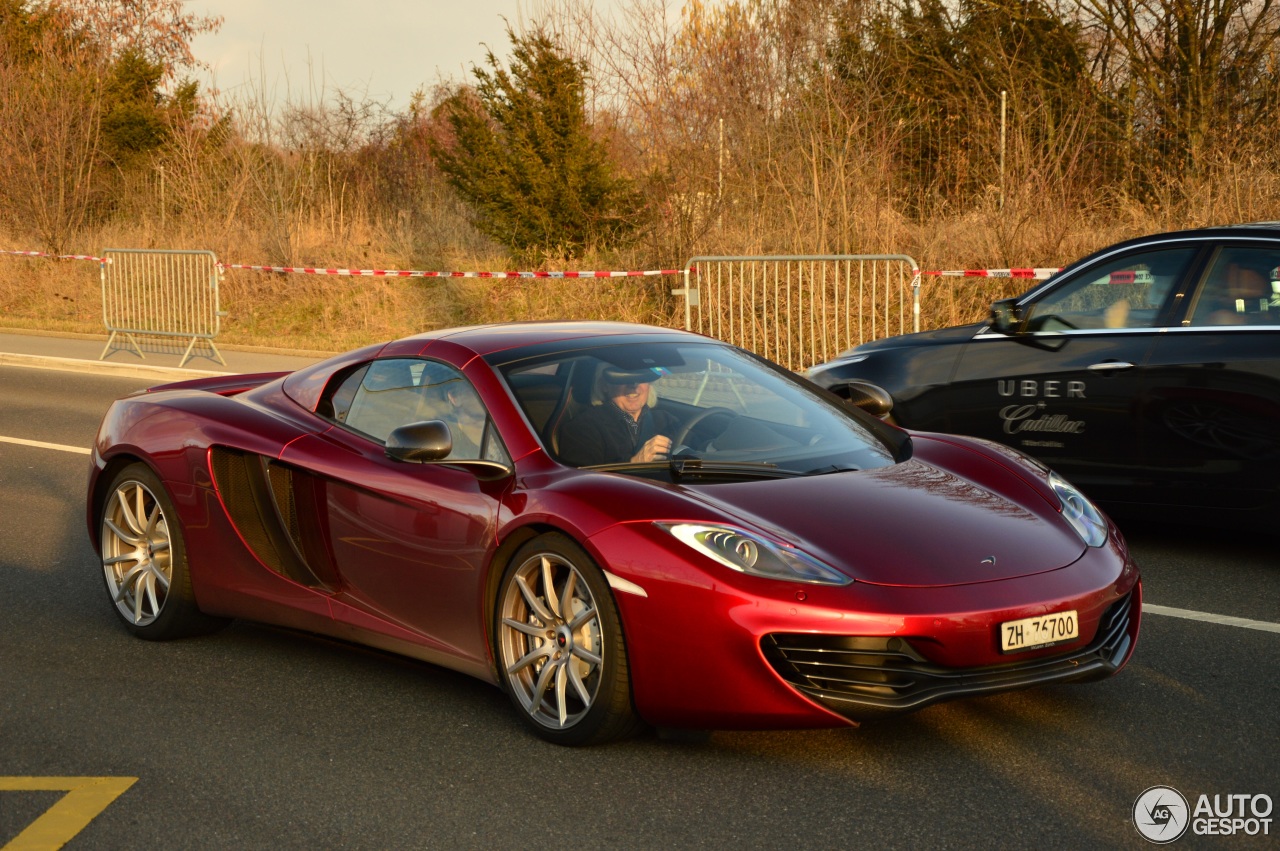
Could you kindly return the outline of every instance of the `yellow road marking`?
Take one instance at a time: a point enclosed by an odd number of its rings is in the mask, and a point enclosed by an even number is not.
[[[79,833],[108,806],[136,782],[137,777],[0,777],[0,791],[66,791],[65,795],[7,844],[0,851],[54,851],[61,848]]]

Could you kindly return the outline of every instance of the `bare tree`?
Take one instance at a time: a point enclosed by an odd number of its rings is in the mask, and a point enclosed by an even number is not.
[[[43,32],[31,46],[31,54],[20,58],[11,47],[0,54],[0,117],[0,212],[16,232],[32,233],[50,252],[61,253],[89,219],[100,149],[100,127],[103,109],[103,86],[98,71],[100,57],[92,47],[64,40],[55,32]]]
[[[1280,10],[1273,0],[1081,0],[1082,13],[1097,36],[1096,73],[1118,101],[1138,142],[1152,143],[1162,159],[1171,158],[1174,169],[1195,168],[1210,146],[1271,120],[1280,95],[1276,72],[1277,50],[1280,45]]]
[[[203,66],[191,51],[191,42],[197,35],[216,31],[222,23],[222,17],[201,15],[188,11],[183,0],[46,0],[44,5],[65,10],[74,30],[85,35],[112,56],[134,51],[163,66],[168,79],[173,79],[180,71]]]

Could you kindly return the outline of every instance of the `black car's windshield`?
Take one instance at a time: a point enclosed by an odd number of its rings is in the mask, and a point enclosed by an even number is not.
[[[893,463],[894,451],[872,426],[789,376],[721,343],[622,343],[518,360],[500,366],[500,372],[551,455],[572,466],[653,469],[668,461],[699,461],[706,465],[770,466],[792,475],[866,469]]]

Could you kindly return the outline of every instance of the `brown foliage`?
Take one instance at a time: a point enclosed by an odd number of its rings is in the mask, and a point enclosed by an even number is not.
[[[995,23],[957,27],[939,47],[917,39],[892,50],[859,50],[886,36],[882,14],[898,7],[856,0],[692,0],[673,18],[664,0],[629,0],[616,20],[601,18],[586,0],[550,0],[531,24],[588,64],[587,118],[657,214],[637,244],[597,247],[587,256],[535,258],[540,269],[673,268],[695,255],[782,253],[905,253],[931,269],[1060,265],[1118,239],[1156,230],[1280,217],[1280,155],[1265,131],[1201,133],[1193,167],[1138,132],[1160,117],[1134,66],[1145,42],[1097,23],[1101,2],[941,4],[953,12],[978,8]],[[93,124],[80,125],[96,92],[65,87],[24,108],[22,123],[0,114],[0,212],[12,247],[56,247],[92,253],[106,246],[211,248],[227,263],[492,271],[512,268],[515,261],[470,225],[470,214],[430,159],[430,141],[446,131],[431,115],[453,86],[421,92],[404,113],[353,93],[319,89],[273,101],[262,91],[236,101],[204,102],[196,120],[176,127],[158,156],[117,178],[110,205],[94,195],[93,160],[75,147],[93,139]],[[438,326],[509,319],[591,317],[681,324],[683,306],[668,294],[674,279],[584,280],[476,280],[320,278],[234,271],[224,280],[224,340],[334,349]],[[74,293],[52,282],[70,265],[0,258],[0,308],[7,320],[99,331],[89,272]],[[1024,281],[943,278],[925,281],[922,322],[928,328],[982,317],[992,300],[1024,289]],[[1251,87],[1252,97],[1230,102],[1238,121],[1269,96],[1269,82],[1241,71],[1214,84]],[[1045,9],[1063,11],[1066,23],[1086,28],[1079,55],[1059,42],[1074,30],[1045,25]],[[1222,48],[1275,44],[1227,27]],[[163,39],[155,44],[179,67],[192,60]],[[1000,88],[1009,91],[1009,117],[1001,149]],[[41,151],[56,154],[70,169],[44,168]],[[1083,54],[1092,59],[1093,77],[1070,70]],[[1219,52],[1215,67],[1247,68]],[[1036,32],[1055,50],[1032,51]],[[1023,7],[1040,9],[1029,23],[1016,17]],[[0,99],[10,100],[1,56]],[[168,0],[154,0],[148,8],[173,10]],[[1163,58],[1166,73],[1188,74]]]

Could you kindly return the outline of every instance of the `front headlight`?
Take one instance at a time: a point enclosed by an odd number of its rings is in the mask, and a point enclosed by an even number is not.
[[[657,523],[661,527],[686,544],[729,568],[742,573],[768,578],[816,584],[847,585],[854,580],[830,567],[802,553],[733,527],[678,523]]]
[[[1094,504],[1075,487],[1055,472],[1049,474],[1049,484],[1060,501],[1064,517],[1090,547],[1098,547],[1103,545],[1107,539],[1107,523]]]

